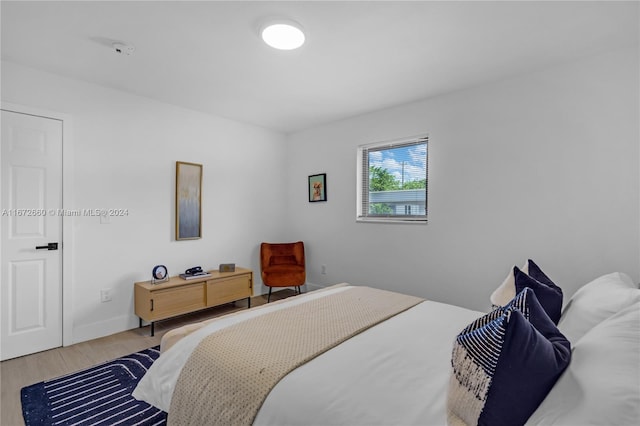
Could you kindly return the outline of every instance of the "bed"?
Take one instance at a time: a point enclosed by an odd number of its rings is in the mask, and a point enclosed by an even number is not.
[[[464,331],[477,327],[466,335],[477,334],[478,320],[486,317],[493,325],[496,320],[489,315],[513,318],[530,309],[508,305],[488,313],[428,300],[419,300],[313,356],[277,380],[249,420],[240,422],[261,425],[423,425],[468,424],[513,424],[509,416],[503,417],[499,412],[512,413],[514,402],[498,388],[498,381],[513,378],[513,370],[499,378],[499,371],[487,381],[488,399],[471,420],[467,417],[468,397],[452,391],[468,370],[468,354],[464,357],[467,363],[457,364],[455,345],[464,338]],[[564,305],[551,339],[541,339],[548,349],[556,349],[552,364],[562,364],[532,407],[516,423],[532,425],[629,425],[640,424],[640,291],[626,274],[613,273],[598,278],[580,288]],[[313,303],[321,303],[354,294],[361,287],[341,284],[322,290],[305,294],[198,324],[186,326],[167,333],[162,339],[162,354],[139,383],[133,395],[169,413],[169,423],[197,423],[172,419],[178,385],[194,392],[196,396],[186,395],[187,411],[196,409],[206,411],[217,402],[216,398],[199,400],[204,392],[190,382],[185,385],[184,376],[203,341],[223,331],[294,309],[305,309]],[[517,344],[510,347],[517,364],[523,360],[537,362],[539,356]],[[526,288],[515,297],[522,303],[538,303],[532,289]],[[526,400],[537,391],[525,386],[516,393],[519,400]],[[535,306],[525,324],[537,322]],[[529,374],[536,369],[526,365],[517,369]],[[216,377],[206,377],[207,386],[215,386]],[[492,420],[484,415],[490,410],[499,416]],[[231,402],[242,400],[235,390]],[[533,337],[538,338],[541,332],[531,327]],[[218,354],[229,353],[224,348],[218,347]],[[518,385],[529,380],[517,377]],[[225,412],[228,401],[219,409]]]

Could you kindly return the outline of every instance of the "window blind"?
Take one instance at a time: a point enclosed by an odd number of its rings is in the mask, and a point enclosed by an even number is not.
[[[358,220],[407,221],[416,221],[425,222],[427,218],[428,173],[428,136],[420,136],[395,141],[366,145],[359,147],[360,174],[358,178],[360,203],[357,216]]]

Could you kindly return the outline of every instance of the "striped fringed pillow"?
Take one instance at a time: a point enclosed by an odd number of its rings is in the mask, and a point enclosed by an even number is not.
[[[534,292],[529,288],[525,288],[506,306],[495,310],[471,323],[455,339],[452,356],[452,369],[447,400],[448,424],[453,425],[472,425],[511,426],[522,425],[537,408],[569,363],[571,356],[570,343],[558,330],[538,301]]]

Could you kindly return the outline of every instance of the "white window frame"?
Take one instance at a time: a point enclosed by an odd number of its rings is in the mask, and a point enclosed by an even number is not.
[[[429,175],[429,140],[428,135],[425,134],[389,141],[373,143],[359,146],[357,152],[357,164],[356,169],[357,173],[356,206],[356,222],[388,223],[426,224],[428,220],[428,197]],[[368,168],[369,160],[369,152],[419,144],[427,144],[426,160],[425,164],[426,168],[426,185],[424,198],[425,206],[425,215],[378,215],[370,214],[368,210],[369,186],[369,172]]]

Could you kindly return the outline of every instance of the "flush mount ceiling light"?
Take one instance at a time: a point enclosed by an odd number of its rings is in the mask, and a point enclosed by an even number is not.
[[[291,50],[299,48],[305,41],[305,36],[300,25],[295,22],[287,20],[281,20],[279,21],[271,22],[264,26],[261,31],[261,36],[266,44],[274,48],[282,50]]]

